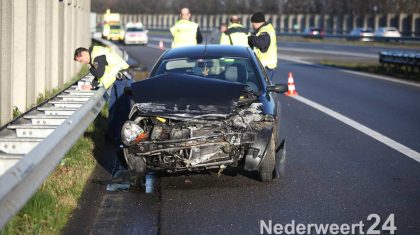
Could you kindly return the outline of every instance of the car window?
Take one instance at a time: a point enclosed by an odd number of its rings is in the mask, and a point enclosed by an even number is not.
[[[254,69],[254,67],[248,58],[232,58],[220,57],[222,58],[202,59],[192,59],[184,58],[180,59],[164,60],[159,64],[154,75],[155,76],[167,73],[177,73],[193,75],[213,79],[223,80],[231,82],[236,82],[245,84],[252,90],[257,92],[261,91],[258,79],[258,74]]]

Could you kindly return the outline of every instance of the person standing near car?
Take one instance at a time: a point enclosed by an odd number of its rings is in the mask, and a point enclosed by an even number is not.
[[[262,64],[265,68],[270,80],[273,78],[275,71],[277,67],[277,51],[276,32],[272,24],[266,22],[264,14],[260,12],[257,12],[252,15],[251,20],[252,28],[254,29],[254,33],[248,37],[248,41],[249,45],[254,51]]]
[[[225,45],[232,45],[249,46],[248,43],[248,38],[249,34],[247,30],[240,24],[240,19],[238,15],[232,15],[230,18],[230,24],[226,32],[221,34],[220,43],[220,44]]]
[[[175,25],[170,28],[170,31],[173,37],[172,48],[180,47],[185,46],[201,44],[203,40],[203,38],[199,28],[198,24],[190,21],[191,16],[190,12],[188,8],[181,9],[180,18],[175,24]]]
[[[123,59],[116,53],[109,48],[100,46],[94,46],[88,49],[81,47],[76,49],[74,53],[74,60],[80,63],[89,65],[91,74],[95,77],[92,83],[93,90],[94,89],[102,85],[105,89],[111,88],[111,94],[108,103],[109,108],[108,125],[108,129],[105,136],[107,140],[116,144],[120,143],[120,135],[123,124],[127,120],[130,110],[130,101],[128,96],[124,94],[125,88],[131,86],[132,80],[130,75],[127,70],[129,66],[124,59]]]

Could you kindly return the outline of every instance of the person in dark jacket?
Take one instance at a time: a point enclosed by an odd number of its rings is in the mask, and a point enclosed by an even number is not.
[[[272,24],[265,21],[265,17],[263,13],[257,12],[252,15],[251,20],[252,28],[254,29],[254,33],[248,37],[248,42],[249,46],[253,49],[263,66],[264,66],[269,77],[271,79],[273,78],[275,71],[277,67],[277,47],[276,32]]]

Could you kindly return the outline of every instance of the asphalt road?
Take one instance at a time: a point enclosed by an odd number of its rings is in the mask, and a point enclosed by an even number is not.
[[[269,183],[260,183],[253,174],[242,172],[227,172],[219,178],[213,173],[149,176],[155,187],[147,194],[132,190],[128,192],[106,192],[104,185],[96,187],[98,199],[89,206],[82,206],[79,215],[75,215],[82,223],[83,229],[74,230],[77,223],[69,224],[67,235],[72,232],[103,234],[260,234],[260,220],[283,224],[292,223],[319,223],[356,224],[363,221],[365,233],[373,221],[367,221],[368,214],[377,213],[381,219],[379,229],[390,214],[395,214],[396,234],[420,234],[420,163],[347,125],[293,98],[281,97],[282,105],[281,132],[287,140],[287,174],[285,178]],[[280,60],[275,82],[286,83],[288,72],[293,72],[299,94],[346,116],[416,151],[420,152],[420,88],[341,72],[335,69]],[[150,69],[163,51],[145,46],[124,46],[130,55]],[[101,159],[110,159],[113,150],[103,152]],[[97,178],[109,180],[111,176],[107,173]],[[92,219],[83,221],[89,211]],[[113,168],[104,164],[104,169]]]

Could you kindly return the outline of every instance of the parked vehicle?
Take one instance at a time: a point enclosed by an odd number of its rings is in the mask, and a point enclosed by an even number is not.
[[[350,33],[348,39],[348,40],[352,40],[369,41],[373,41],[374,32],[373,31],[371,28],[354,28]]]
[[[174,48],[165,52],[151,71],[150,78],[132,84],[132,96],[133,106],[128,120],[124,125],[121,132],[121,138],[123,142],[123,152],[130,170],[143,179],[147,171],[164,171],[168,172],[193,171],[216,168],[221,171],[227,167],[240,167],[248,171],[258,171],[262,181],[270,181],[276,176],[283,175],[286,157],[285,140],[280,139],[279,131],[280,115],[280,105],[277,95],[287,91],[287,85],[272,84],[267,76],[263,67],[252,50],[247,47],[215,45]]]
[[[124,40],[124,37],[125,33],[123,28],[121,24],[110,24],[109,29],[110,27],[109,33],[107,37],[107,40],[120,41]]]
[[[378,28],[375,32],[375,37],[380,37],[389,38],[389,39],[393,38],[397,41],[399,40],[397,39],[401,37],[401,33],[394,27],[380,27],[382,28]],[[390,40],[385,40],[388,41]]]
[[[311,38],[322,39],[324,37],[324,33],[323,29],[316,27],[311,27],[306,29],[305,29],[303,33],[303,37],[307,38]]]
[[[141,44],[146,45],[148,42],[148,30],[145,30],[142,23],[127,23],[125,32],[124,43],[127,44]]]

